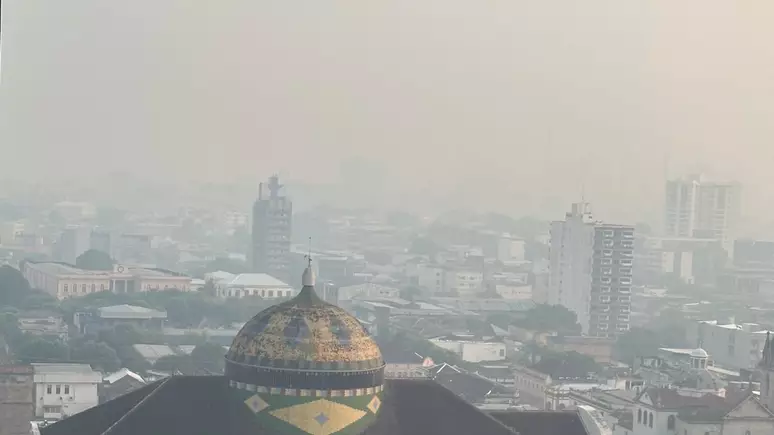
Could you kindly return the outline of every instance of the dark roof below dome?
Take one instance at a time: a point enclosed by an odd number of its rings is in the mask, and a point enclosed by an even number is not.
[[[514,430],[517,434],[524,435],[551,435],[555,434],[568,435],[587,435],[587,432],[578,413],[570,411],[522,411],[518,412],[510,411],[496,411],[490,413],[491,416]]]
[[[226,379],[220,376],[193,377],[177,376],[160,381],[42,429],[42,435],[106,435],[153,434],[157,433],[191,435],[235,435],[268,433],[261,430],[254,416],[244,404],[234,397]],[[561,413],[499,412],[494,418],[460,399],[437,383],[425,380],[391,380],[386,383],[385,399],[377,420],[363,435],[463,435],[512,435],[516,433],[507,427],[514,427],[524,435],[586,435],[581,426],[568,420],[567,414]],[[548,429],[537,431],[528,428],[533,427]],[[519,415],[508,418],[511,413]]]

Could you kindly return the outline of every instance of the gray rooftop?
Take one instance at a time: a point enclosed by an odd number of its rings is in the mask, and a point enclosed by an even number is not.
[[[32,366],[35,374],[60,373],[93,373],[94,371],[89,364],[58,363],[33,363]]]
[[[163,311],[159,311],[147,308],[124,304],[99,308],[99,316],[106,319],[110,318],[123,319],[150,319],[154,318],[163,319],[167,318],[167,313]]]
[[[245,274],[240,274],[233,278],[227,285],[237,287],[268,287],[275,288],[279,287],[286,288],[290,288],[290,285],[265,273],[243,273]]]

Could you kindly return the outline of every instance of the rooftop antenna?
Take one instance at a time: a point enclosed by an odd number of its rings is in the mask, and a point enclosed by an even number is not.
[[[312,258],[312,239],[310,236],[308,239],[308,254],[306,255],[307,265],[307,266],[311,268]]]

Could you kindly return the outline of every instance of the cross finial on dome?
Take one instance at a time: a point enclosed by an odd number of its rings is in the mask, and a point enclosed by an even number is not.
[[[315,283],[315,278],[312,269],[311,237],[309,237],[309,246],[308,253],[306,256],[307,266],[303,273],[302,278],[302,285],[305,287],[309,286],[310,287],[314,287]]]

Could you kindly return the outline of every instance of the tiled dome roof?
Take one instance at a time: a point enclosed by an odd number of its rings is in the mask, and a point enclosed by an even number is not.
[[[361,323],[354,317],[341,308],[321,300],[315,293],[312,285],[305,285],[298,296],[289,301],[271,307],[258,314],[245,324],[235,338],[226,356],[226,360],[244,366],[290,370],[354,371],[370,370],[383,367],[384,363],[379,348]]]

